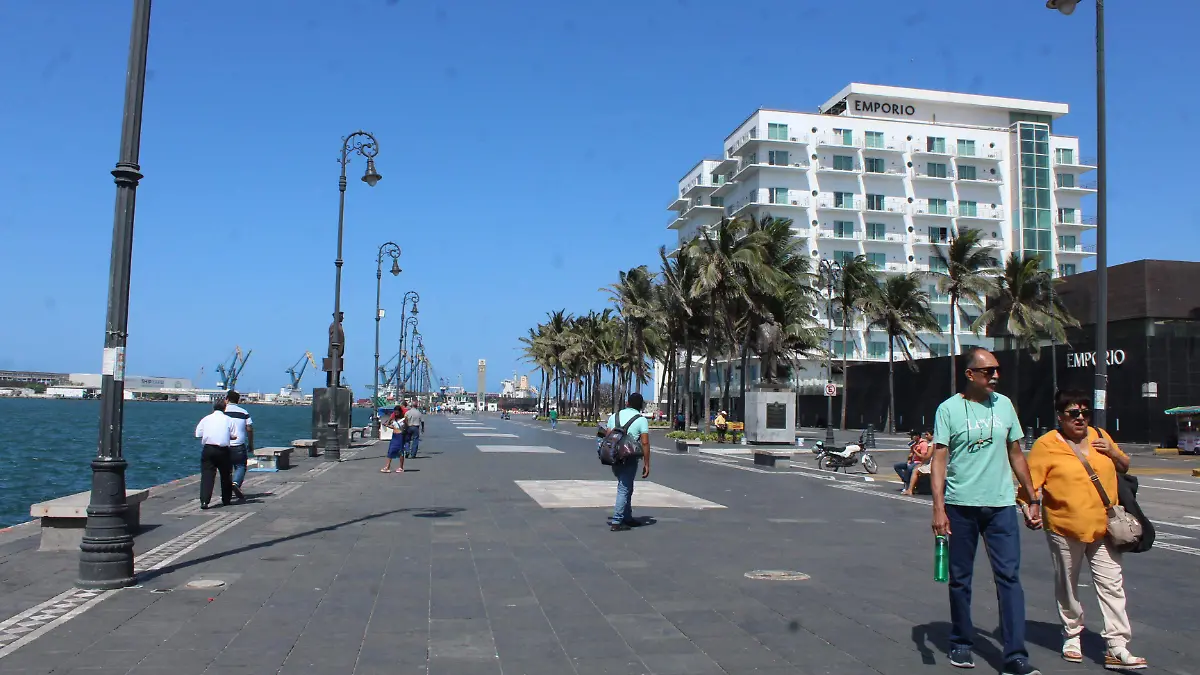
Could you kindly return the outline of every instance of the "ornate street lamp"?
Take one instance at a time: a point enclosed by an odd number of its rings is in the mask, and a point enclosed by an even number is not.
[[[388,241],[379,247],[377,258],[377,289],[375,323],[374,381],[371,419],[373,438],[379,438],[380,432],[378,414],[379,400],[379,341],[380,323],[384,313],[380,306],[381,292],[382,265],[385,255],[390,256],[392,260],[391,275],[398,276],[402,271],[398,264],[398,260],[401,255],[401,249],[396,243]]]
[[[832,370],[833,325],[832,320],[834,289],[841,274],[841,264],[837,261],[832,261],[822,258],[819,263],[819,272],[826,282],[827,292],[827,334],[828,346],[826,363],[827,371],[827,379],[826,388],[833,383]],[[827,410],[825,446],[833,450],[835,440],[832,422],[833,399],[826,390]]]

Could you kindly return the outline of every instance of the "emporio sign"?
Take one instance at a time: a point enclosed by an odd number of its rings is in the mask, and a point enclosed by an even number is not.
[[[894,114],[898,115],[911,116],[915,115],[915,106],[885,101],[875,101],[859,99],[854,99],[854,108],[855,112],[875,113]]]
[[[1095,366],[1096,353],[1094,352],[1076,352],[1067,354],[1067,368],[1091,367]],[[1119,349],[1107,351],[1106,364],[1110,366],[1120,365],[1125,362],[1126,358],[1125,350]]]

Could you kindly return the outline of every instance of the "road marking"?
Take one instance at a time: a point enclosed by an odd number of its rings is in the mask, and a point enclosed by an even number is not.
[[[518,480],[514,482],[543,508],[612,508],[615,492],[615,482],[611,480]],[[702,509],[722,509],[726,506],[652,482],[639,480],[636,485],[635,500],[638,507]]]
[[[1153,547],[1187,554],[1196,556],[1200,556],[1200,548],[1195,548],[1176,544],[1172,544],[1164,542],[1160,542],[1156,541]]]
[[[896,493],[891,493],[875,491],[851,485],[846,485],[841,484],[831,486],[839,489],[893,499],[929,506],[929,501]]]
[[[1172,533],[1164,531],[1157,531],[1155,534],[1156,541],[1163,540],[1185,540],[1194,539],[1194,537]]]
[[[1149,521],[1156,525],[1174,527],[1195,530],[1200,530],[1200,525],[1187,523],[1177,523],[1152,519]]]
[[[1196,494],[1200,494],[1200,490],[1189,490],[1174,488],[1165,487],[1150,485],[1142,485],[1141,487],[1148,489],[1170,491],[1187,493]]]
[[[515,434],[501,433],[464,433],[464,437],[475,437],[498,438],[518,438],[519,436]]]
[[[478,451],[486,453],[525,453],[548,454],[563,454],[561,450],[558,450],[548,446],[518,445],[477,445]]]
[[[1200,488],[1200,481],[1177,480],[1173,479],[1149,478],[1151,480],[1162,482],[1177,483],[1195,486]]]

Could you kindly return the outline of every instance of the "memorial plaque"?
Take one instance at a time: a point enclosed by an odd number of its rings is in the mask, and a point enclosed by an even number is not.
[[[786,429],[786,416],[787,406],[783,403],[769,403],[765,405],[766,411],[766,421],[765,425],[767,429]]]

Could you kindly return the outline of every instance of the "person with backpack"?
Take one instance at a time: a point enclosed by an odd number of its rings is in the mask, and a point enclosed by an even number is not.
[[[644,401],[641,393],[633,392],[628,398],[626,407],[609,417],[606,426],[598,429],[598,435],[602,437],[598,450],[601,464],[610,465],[618,484],[613,516],[609,522],[611,531],[624,531],[641,524],[632,516],[632,499],[639,458],[644,461],[640,475],[644,480],[650,476],[650,441],[648,420],[640,413],[644,408]]]

